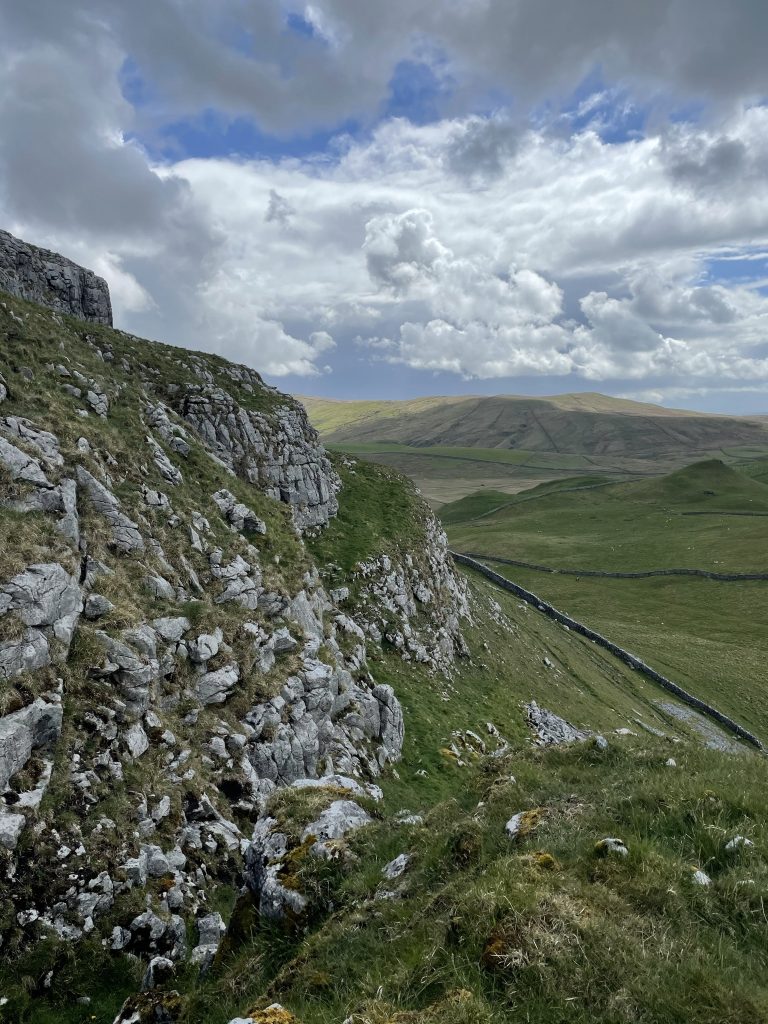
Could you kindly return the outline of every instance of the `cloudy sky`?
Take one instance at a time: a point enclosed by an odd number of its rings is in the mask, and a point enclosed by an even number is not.
[[[339,397],[409,397],[419,394],[596,391],[715,411],[768,412],[768,3],[758,0],[230,0],[0,0],[0,225],[30,241],[59,250],[103,273],[110,283],[117,324],[127,330],[246,362],[285,390]]]

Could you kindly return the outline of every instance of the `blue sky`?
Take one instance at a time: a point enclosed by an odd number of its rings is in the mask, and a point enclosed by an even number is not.
[[[40,0],[37,8],[8,7],[0,100],[0,204],[5,225],[34,241],[64,249],[93,266],[109,279],[119,322],[127,329],[246,361],[283,389],[341,397],[405,397],[433,393],[547,393],[594,390],[719,411],[768,412],[768,139],[767,11],[754,0],[737,0],[726,10],[715,0],[655,0],[644,6],[589,0],[580,3],[437,0],[428,7],[401,0],[378,6],[345,0],[193,1],[184,11],[169,0],[73,0],[66,25],[57,27],[53,0]]]

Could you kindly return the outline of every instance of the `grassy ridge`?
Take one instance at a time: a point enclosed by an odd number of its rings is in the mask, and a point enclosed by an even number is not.
[[[463,446],[593,455],[636,456],[649,459],[670,452],[707,452],[729,447],[758,446],[765,450],[768,440],[765,424],[756,419],[720,416],[675,410],[588,393],[537,398],[505,395],[485,396],[435,397],[395,402],[343,402],[304,398],[308,411],[327,442],[396,442],[419,446]]]
[[[768,549],[762,541],[767,528],[765,518],[748,516],[718,516],[718,512],[768,513],[768,487],[718,462],[701,463],[663,478],[581,490],[549,489],[536,501],[521,500],[533,494],[519,496],[516,503],[480,520],[454,524],[450,537],[456,549],[477,551],[559,567],[624,570],[680,567],[701,568],[717,571],[764,571],[768,565]],[[697,512],[714,513],[710,515],[689,515]]]

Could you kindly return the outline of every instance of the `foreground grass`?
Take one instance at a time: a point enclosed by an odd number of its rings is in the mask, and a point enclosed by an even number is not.
[[[765,761],[756,757],[736,758],[653,739],[614,740],[605,752],[588,743],[569,748],[540,750],[525,744],[503,758],[486,760],[470,771],[460,797],[429,810],[422,825],[393,827],[387,820],[356,834],[346,866],[325,875],[326,894],[334,908],[300,937],[257,931],[191,994],[184,1021],[226,1021],[227,1014],[279,1000],[305,1024],[329,1024],[350,1019],[356,1024],[503,1022],[664,1022],[752,1024],[768,1015],[768,949],[764,941],[768,874],[764,809],[768,791]],[[504,824],[515,812],[533,809],[529,832],[514,843],[505,833]],[[621,837],[630,851],[626,858],[598,857],[594,845],[606,835]],[[400,881],[384,883],[381,872],[388,860],[406,851],[412,859]],[[728,854],[724,845],[736,835],[745,835],[756,845]],[[699,887],[692,878],[694,867],[707,872],[712,884]],[[664,764],[673,753],[678,767]]]

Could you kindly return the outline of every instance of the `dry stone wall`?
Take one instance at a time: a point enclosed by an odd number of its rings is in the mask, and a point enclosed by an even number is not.
[[[585,625],[562,612],[532,592],[507,579],[467,554],[451,552],[455,561],[475,570],[502,588],[517,596],[549,617],[597,644],[633,668],[641,672],[685,703],[716,721],[728,730],[763,752],[764,748],[760,740],[738,723],[658,672],[637,657]]]

